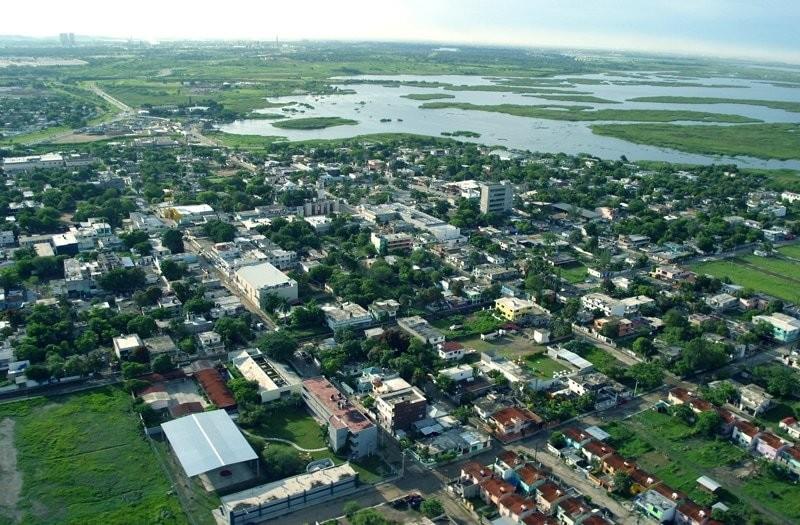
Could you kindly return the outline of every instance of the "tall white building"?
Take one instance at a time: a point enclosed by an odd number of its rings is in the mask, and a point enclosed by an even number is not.
[[[298,283],[283,273],[270,263],[263,263],[244,267],[235,272],[234,279],[237,285],[253,303],[260,305],[266,296],[270,294],[278,296],[294,302],[298,297]]]
[[[513,205],[513,188],[510,182],[505,181],[497,183],[480,183],[480,211],[485,214],[492,213],[502,213],[511,210]]]

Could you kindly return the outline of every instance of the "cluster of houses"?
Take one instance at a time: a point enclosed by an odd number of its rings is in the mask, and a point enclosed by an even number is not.
[[[463,500],[467,507],[483,515],[486,508],[492,509],[497,517],[489,521],[494,525],[607,525],[611,523],[604,513],[585,498],[574,488],[564,483],[535,461],[523,457],[513,451],[507,450],[498,455],[493,463],[486,466],[472,460],[461,465],[460,475],[448,485],[448,490]]]

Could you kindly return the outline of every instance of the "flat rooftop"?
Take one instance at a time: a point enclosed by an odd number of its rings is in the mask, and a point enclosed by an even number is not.
[[[281,285],[292,283],[294,281],[270,263],[262,263],[243,267],[236,271],[239,278],[244,280],[256,289]]]
[[[320,402],[330,414],[330,423],[340,428],[347,427],[351,432],[355,433],[374,426],[372,422],[352,406],[344,395],[324,377],[318,377],[316,378],[306,379],[303,383],[304,388]]]
[[[341,465],[276,481],[222,497],[221,504],[228,509],[255,506],[275,500],[280,500],[312,490],[320,486],[338,482],[347,477],[355,476],[356,472],[347,462]]]

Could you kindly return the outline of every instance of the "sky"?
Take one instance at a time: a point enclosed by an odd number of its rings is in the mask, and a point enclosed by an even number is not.
[[[4,0],[0,15],[5,21],[0,27],[0,34],[50,37],[61,32],[156,41],[182,39],[211,39],[288,40],[310,39],[333,40],[420,41],[459,44],[483,44],[692,54],[800,63],[800,0],[287,0],[138,0],[123,3],[115,0]]]

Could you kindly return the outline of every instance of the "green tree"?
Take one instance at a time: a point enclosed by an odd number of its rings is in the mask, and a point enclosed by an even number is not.
[[[695,430],[698,434],[709,437],[713,437],[717,432],[722,422],[720,415],[714,410],[710,410],[700,413],[697,417],[695,424]]]
[[[148,366],[144,364],[135,362],[126,362],[122,364],[122,373],[124,379],[132,379],[142,375],[148,372]]]
[[[438,499],[434,498],[428,498],[423,501],[420,507],[420,511],[428,518],[435,518],[444,514],[444,507]]]
[[[152,336],[158,328],[154,320],[148,316],[137,316],[129,321],[127,324],[127,333],[134,333],[138,335],[142,338],[147,338]]]
[[[182,253],[184,252],[183,235],[181,231],[176,229],[167,229],[162,235],[162,242],[164,246],[170,250],[173,254]]]
[[[171,259],[161,260],[160,266],[160,270],[163,276],[169,281],[176,281],[181,279],[185,274],[187,269],[185,264],[179,263]]]
[[[151,362],[152,371],[156,373],[163,374],[172,370],[176,367],[169,355],[159,355],[153,359],[152,364]]]
[[[297,349],[297,342],[290,336],[282,332],[270,332],[259,340],[257,347],[271,358],[280,361],[287,361]]]
[[[214,331],[218,333],[222,338],[226,345],[232,346],[237,345],[244,344],[253,339],[253,335],[249,325],[244,319],[236,317],[222,317],[214,324]]]
[[[647,390],[658,387],[663,384],[664,372],[662,365],[655,360],[650,362],[640,362],[632,366],[626,371],[626,375],[634,381],[638,382],[640,388]]]
[[[283,479],[300,473],[304,465],[298,454],[292,448],[281,446],[275,446],[268,444],[262,453],[263,462],[265,466],[265,475],[267,479],[273,481]]]
[[[259,392],[259,386],[257,382],[248,380],[242,377],[243,378],[234,378],[228,381],[228,386],[233,394],[238,404],[245,405],[250,404],[255,405],[261,403],[261,398]]]
[[[632,350],[641,356],[646,357],[650,355],[654,349],[652,341],[648,338],[644,337],[640,337],[633,341]]]
[[[146,281],[144,272],[139,268],[133,268],[129,269],[123,268],[118,268],[111,270],[98,279],[98,284],[104,289],[112,293],[129,294],[144,287]]]

